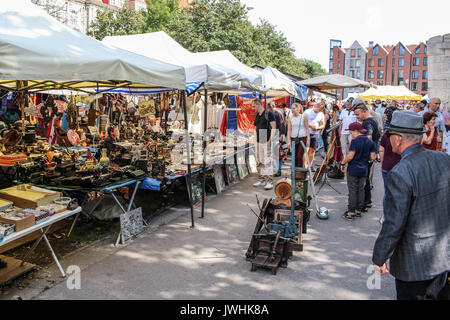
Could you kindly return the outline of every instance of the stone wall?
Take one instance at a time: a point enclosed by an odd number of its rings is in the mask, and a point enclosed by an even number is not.
[[[441,99],[442,103],[441,107],[450,111],[450,33],[444,35],[432,37],[427,41],[428,51],[428,68],[429,72],[428,89],[428,95],[430,98],[434,97],[438,97]]]

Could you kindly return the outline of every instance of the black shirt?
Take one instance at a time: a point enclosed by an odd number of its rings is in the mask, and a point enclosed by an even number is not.
[[[367,135],[371,135],[372,137],[372,141],[375,141],[373,142],[378,143],[380,136],[377,121],[373,118],[372,117],[365,119],[362,123],[362,127],[367,130],[366,136]]]
[[[268,141],[271,135],[271,127],[270,122],[276,122],[276,118],[274,114],[270,111],[269,110],[265,110],[262,114],[256,113],[254,122],[255,128],[256,126],[257,142],[264,142],[262,143],[264,143]],[[261,135],[261,141],[260,140],[260,133]]]

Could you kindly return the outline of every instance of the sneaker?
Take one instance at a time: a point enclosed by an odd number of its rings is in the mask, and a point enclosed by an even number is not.
[[[361,218],[362,217],[361,212],[356,213],[353,217],[356,218]]]
[[[381,225],[384,223],[384,216],[381,216],[378,221]]]
[[[269,182],[264,186],[265,191],[266,190],[269,190],[273,188],[273,184]]]
[[[260,187],[258,186],[264,185],[264,182],[262,181],[258,181],[252,185],[255,187]]]

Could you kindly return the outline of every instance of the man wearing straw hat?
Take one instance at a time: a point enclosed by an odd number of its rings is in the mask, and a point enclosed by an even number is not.
[[[424,149],[421,145],[421,141],[424,130],[422,117],[416,113],[396,111],[393,115],[391,123],[386,127],[393,151],[401,156],[401,161],[387,174],[383,207],[385,220],[374,246],[372,259],[374,266],[382,275],[390,272],[395,278],[397,296],[398,300],[449,299],[448,273],[450,269],[450,261],[449,257],[450,247],[449,242],[450,220],[450,156],[444,153]],[[390,258],[390,270],[388,270],[386,263]]]

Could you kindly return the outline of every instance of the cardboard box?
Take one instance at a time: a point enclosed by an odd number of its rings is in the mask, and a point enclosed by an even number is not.
[[[1,223],[10,224],[14,224],[15,226],[15,231],[17,232],[33,226],[35,225],[35,217],[33,214],[25,213],[21,211],[15,211],[17,212],[6,213],[0,213],[0,221]],[[21,219],[19,218],[15,218],[15,213],[17,213],[25,216]]]

